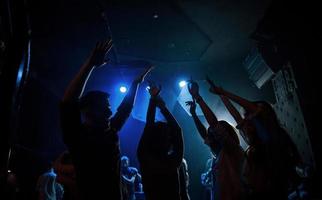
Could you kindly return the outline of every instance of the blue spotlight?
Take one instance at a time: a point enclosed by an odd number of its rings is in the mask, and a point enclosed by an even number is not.
[[[187,84],[186,81],[182,80],[184,81],[180,81],[179,84],[179,86],[182,88],[183,87]]]
[[[120,92],[123,93],[124,93],[128,90],[127,89],[125,86],[121,86],[120,88]]]

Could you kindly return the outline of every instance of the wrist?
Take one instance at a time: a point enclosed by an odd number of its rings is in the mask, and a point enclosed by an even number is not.
[[[198,103],[203,100],[201,96],[199,94],[197,95],[196,95],[193,97],[196,101]]]

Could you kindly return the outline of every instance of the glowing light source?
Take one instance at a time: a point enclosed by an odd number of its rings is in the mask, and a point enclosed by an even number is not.
[[[182,88],[183,87],[187,84],[186,81],[182,80],[184,81],[180,81],[179,84],[179,86]]]
[[[121,86],[120,88],[120,92],[123,93],[124,93],[128,90],[127,89],[125,86]]]
[[[150,86],[147,86],[146,89],[148,92],[150,90]]]

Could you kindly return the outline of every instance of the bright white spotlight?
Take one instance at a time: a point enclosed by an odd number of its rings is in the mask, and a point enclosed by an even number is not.
[[[148,92],[150,90],[150,86],[147,86],[146,89]]]
[[[180,80],[179,85],[181,88],[185,86],[187,84],[186,81],[181,81]]]
[[[123,93],[124,93],[128,90],[127,89],[125,86],[121,86],[120,88],[120,92]]]

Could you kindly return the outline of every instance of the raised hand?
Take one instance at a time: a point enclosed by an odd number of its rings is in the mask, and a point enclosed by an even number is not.
[[[221,88],[215,85],[213,81],[207,76],[206,79],[210,86],[209,91],[212,93],[219,95],[223,94],[224,90]]]
[[[191,114],[196,114],[196,104],[194,99],[193,101],[189,101],[185,102],[186,104],[186,106],[190,106],[190,109],[189,110]]]
[[[154,97],[158,96],[161,90],[161,85],[157,86],[151,82],[149,84],[149,88],[148,90],[152,98],[153,97]]]
[[[98,67],[106,63],[104,59],[106,54],[109,52],[112,47],[112,41],[113,40],[109,39],[103,42],[98,42],[95,47],[92,51],[90,56],[89,59],[90,63],[95,66]]]
[[[192,80],[189,80],[188,87],[189,93],[193,96],[191,97],[195,97],[199,96],[199,85],[197,84],[198,83]]]
[[[147,75],[154,67],[155,66],[151,66],[148,68],[134,80],[135,82],[140,83],[144,81],[144,79]]]

